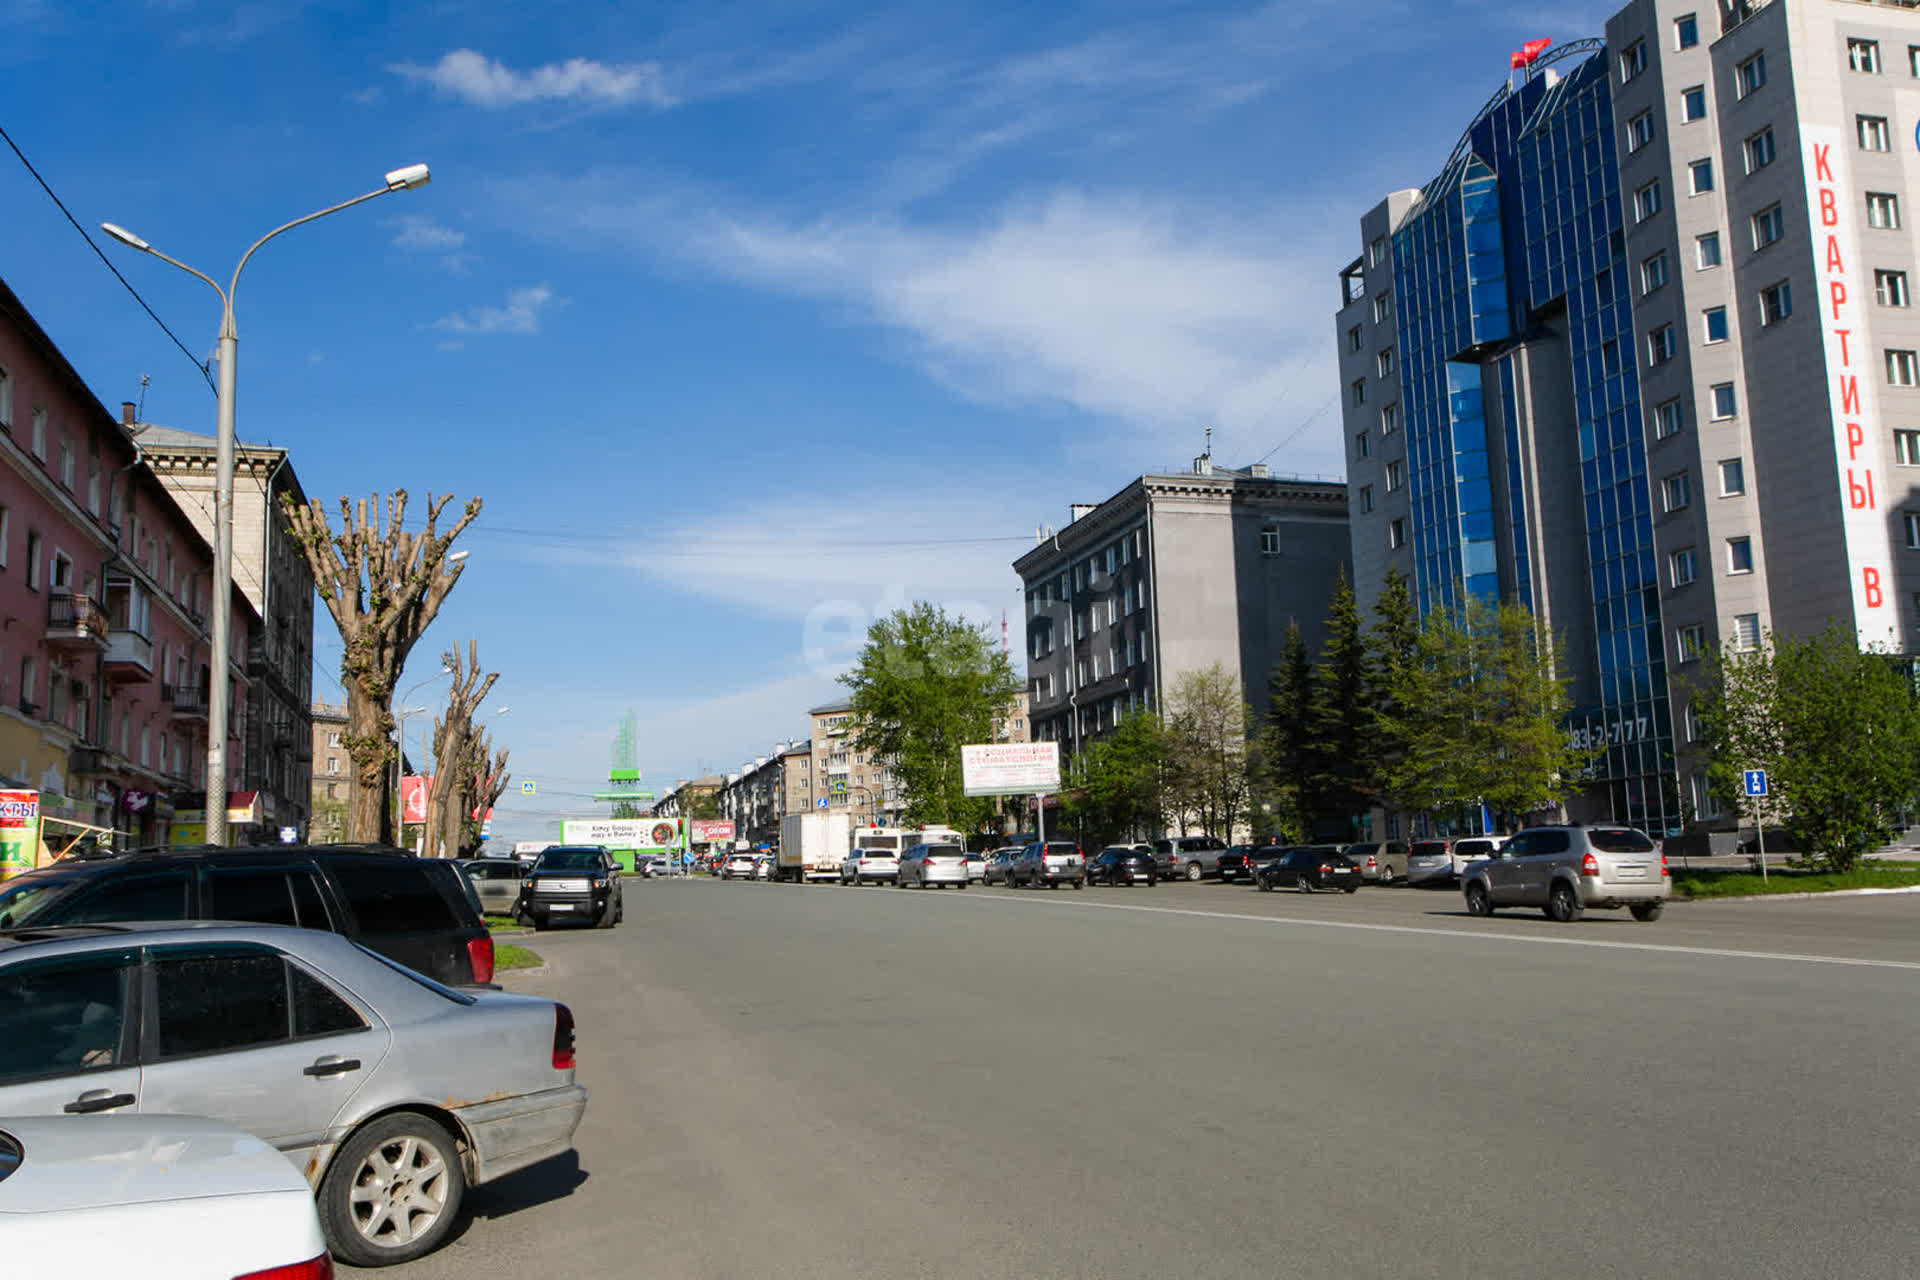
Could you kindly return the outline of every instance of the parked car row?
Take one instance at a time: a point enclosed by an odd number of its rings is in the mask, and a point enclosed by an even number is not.
[[[409,1261],[437,1247],[455,1226],[466,1189],[571,1149],[587,1096],[574,1079],[574,1017],[565,1005],[492,987],[493,949],[475,883],[451,863],[373,845],[144,850],[60,864],[0,884],[0,1118],[0,1210],[34,1200],[56,1209],[61,1154],[126,1173],[88,1179],[87,1211],[139,1206],[149,1198],[151,1150],[166,1145],[175,1186],[194,1186],[206,1248],[155,1253],[140,1270],[167,1276],[175,1255],[209,1263],[218,1236],[219,1273],[327,1277],[333,1258],[367,1267]],[[318,1237],[292,1224],[267,1241],[232,1222],[285,1223],[275,1206],[288,1178],[262,1180],[248,1151],[278,1149],[276,1173],[291,1174]],[[66,1115],[106,1121],[79,1137],[34,1118]],[[573,891],[552,885],[535,896],[550,913]],[[101,1274],[78,1253],[63,1253],[64,1271]],[[236,1146],[224,1126],[234,1126],[266,1144]],[[590,883],[583,900],[595,902],[593,868],[563,870]],[[197,1142],[210,1154],[204,1162],[179,1157]]]

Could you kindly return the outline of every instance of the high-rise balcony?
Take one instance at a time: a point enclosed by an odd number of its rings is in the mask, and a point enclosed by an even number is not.
[[[176,721],[205,722],[208,717],[208,690],[205,686],[192,684],[174,685],[163,685],[163,701],[168,705],[170,717]]]
[[[107,611],[101,602],[86,596],[68,592],[52,592],[48,599],[47,628],[46,640],[49,647],[58,651],[79,652],[99,652],[107,648],[110,628]]]

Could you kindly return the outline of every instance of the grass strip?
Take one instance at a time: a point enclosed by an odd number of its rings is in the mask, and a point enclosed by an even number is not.
[[[544,959],[536,952],[530,949],[510,944],[501,944],[495,948],[495,970],[506,970],[536,967],[544,964]]]
[[[1759,873],[1742,869],[1705,868],[1686,869],[1669,862],[1675,897],[1702,899],[1709,898],[1920,886],[1920,864],[1879,862],[1861,865],[1846,873],[1823,869],[1771,868],[1765,881]]]

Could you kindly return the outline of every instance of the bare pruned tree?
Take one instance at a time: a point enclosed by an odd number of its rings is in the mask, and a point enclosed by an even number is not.
[[[383,526],[379,496],[357,501],[340,498],[341,528],[335,533],[318,499],[303,507],[285,499],[283,507],[342,640],[341,679],[347,695],[347,727],[342,739],[355,775],[347,827],[348,840],[394,843],[390,767],[398,751],[391,702],[397,680],[410,651],[431,622],[462,571],[461,563],[448,561],[448,547],[482,510],[480,498],[468,499],[457,522],[443,533],[436,528],[440,514],[453,495],[428,496],[425,529],[416,534],[402,528],[409,494],[397,489],[389,498]]]
[[[464,855],[476,849],[480,843],[479,835],[486,816],[504,792],[510,778],[507,768],[508,752],[504,749],[495,754],[492,749],[489,732],[483,729],[474,737],[469,776],[472,781],[474,798],[463,828],[460,852]]]
[[[427,856],[458,856],[465,833],[466,820],[473,803],[472,760],[474,741],[473,715],[498,678],[497,671],[482,675],[477,658],[477,644],[471,640],[464,662],[457,648],[443,654],[443,665],[454,676],[445,715],[435,720],[433,746],[436,776],[429,805],[422,849]]]

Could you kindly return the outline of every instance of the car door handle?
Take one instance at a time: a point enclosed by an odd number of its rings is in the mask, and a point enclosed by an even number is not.
[[[312,1077],[321,1077],[335,1075],[361,1069],[361,1063],[358,1059],[327,1056],[319,1059],[303,1069],[303,1074]]]
[[[133,1105],[137,1101],[133,1093],[114,1093],[107,1089],[92,1089],[84,1092],[75,1100],[65,1105],[63,1109],[66,1113],[91,1113]]]

